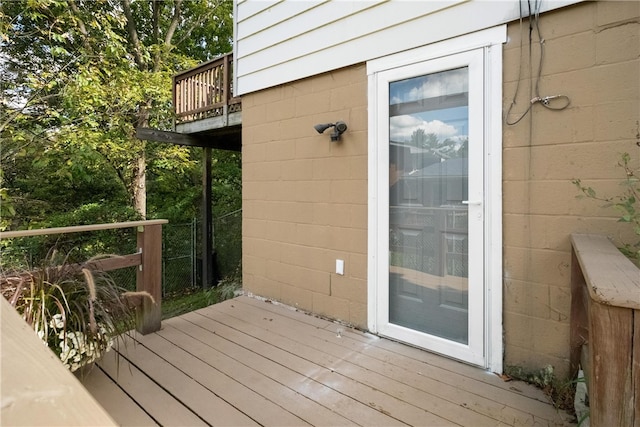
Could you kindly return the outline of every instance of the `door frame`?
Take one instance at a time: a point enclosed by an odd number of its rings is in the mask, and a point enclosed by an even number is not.
[[[484,270],[484,359],[479,365],[494,372],[502,372],[503,364],[502,289],[502,87],[502,43],[506,42],[506,25],[495,27],[377,59],[367,62],[369,123],[368,130],[368,330],[378,334],[378,299],[379,285],[388,282],[388,277],[381,277],[379,263],[388,263],[388,258],[378,254],[380,233],[388,233],[387,223],[382,224],[387,216],[383,214],[385,207],[380,206],[388,198],[382,196],[378,178],[379,174],[388,174],[388,168],[382,167],[379,152],[379,135],[377,130],[378,92],[378,73],[392,69],[481,48],[484,56],[483,75],[484,103],[483,107],[484,133]]]

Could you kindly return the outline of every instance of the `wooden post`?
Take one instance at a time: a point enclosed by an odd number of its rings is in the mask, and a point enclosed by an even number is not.
[[[633,311],[627,308],[602,304],[591,300],[589,304],[589,353],[591,377],[589,381],[590,426],[633,426],[634,408],[634,395],[632,379],[632,361]]]
[[[571,280],[571,304],[570,327],[570,378],[576,378],[581,362],[582,348],[584,344],[588,342],[588,320],[587,316],[588,312],[587,303],[589,296],[585,294],[586,289],[585,280],[576,256],[575,250],[572,245]]]
[[[585,340],[585,352],[580,359],[586,377],[590,407],[589,417],[591,426],[629,426],[640,427],[640,305],[640,270],[621,254],[605,236],[573,234],[571,238],[573,250],[572,264],[571,363],[573,369],[577,361],[577,347]]]
[[[633,404],[635,408],[634,421],[634,427],[640,427],[640,310],[634,310],[634,337],[637,337],[633,340],[632,377],[633,391],[635,394],[635,400]]]
[[[141,253],[142,262],[137,271],[137,291],[146,291],[153,297],[154,302],[149,301],[147,298],[143,299],[143,304],[142,309],[138,309],[137,314],[137,331],[143,334],[153,333],[161,328],[161,292],[162,270],[162,226],[158,223],[157,225],[138,226],[137,239],[138,249]]]
[[[202,278],[203,288],[207,289],[212,285],[213,279],[213,270],[212,266],[213,252],[212,235],[213,237],[212,222],[212,212],[211,208],[212,202],[211,173],[211,148],[206,146],[203,150],[204,171],[203,178],[202,233]]]

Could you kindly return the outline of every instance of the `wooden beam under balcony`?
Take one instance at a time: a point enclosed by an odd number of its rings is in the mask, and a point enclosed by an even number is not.
[[[189,134],[146,128],[136,128],[136,137],[143,140],[154,141],[178,145],[220,149],[236,151],[241,151],[241,134],[239,128],[229,128],[216,132],[200,134]]]

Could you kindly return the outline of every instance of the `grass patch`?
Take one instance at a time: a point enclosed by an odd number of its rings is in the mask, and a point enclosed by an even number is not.
[[[530,371],[518,366],[505,366],[505,374],[514,379],[523,381],[533,385],[543,390],[545,394],[549,396],[553,402],[556,408],[564,410],[575,415],[574,408],[575,382],[572,381],[568,382],[560,380],[556,377],[552,366],[549,365],[538,371]]]
[[[234,293],[242,286],[237,282],[226,282],[221,284],[217,287],[204,290],[200,288],[192,288],[173,293],[166,295],[162,302],[162,320],[166,319],[203,308],[208,306],[234,297]]]

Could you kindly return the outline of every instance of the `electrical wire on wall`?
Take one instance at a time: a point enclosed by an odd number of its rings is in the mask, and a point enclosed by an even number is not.
[[[550,110],[560,111],[566,109],[570,104],[570,98],[566,95],[562,94],[541,96],[539,88],[545,54],[545,41],[541,34],[539,24],[539,17],[541,4],[542,0],[534,0],[533,9],[531,0],[527,0],[529,16],[528,15],[529,27],[528,37],[529,45],[529,64],[532,64],[533,56],[534,32],[537,37],[536,43],[540,44],[540,55],[535,83],[530,92],[530,100],[526,110],[516,120],[510,121],[509,118],[516,103],[522,77],[522,56],[524,52],[523,45],[523,19],[522,0],[519,1],[520,13],[520,46],[521,58],[519,65],[518,78],[514,95],[511,103],[506,113],[505,121],[507,125],[514,125],[521,121],[531,110],[533,106],[538,103],[544,107]]]

